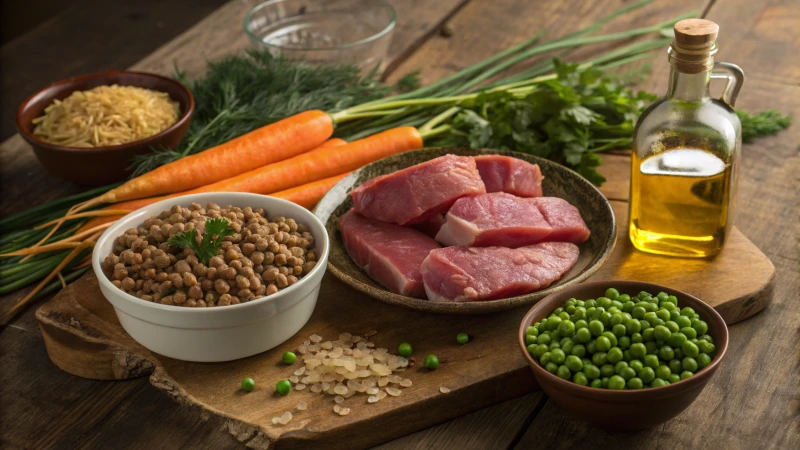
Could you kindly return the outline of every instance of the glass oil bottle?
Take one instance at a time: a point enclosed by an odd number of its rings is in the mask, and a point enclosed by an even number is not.
[[[667,95],[649,107],[641,116],[634,131],[629,213],[630,239],[636,248],[645,252],[682,257],[708,257],[719,253],[732,226],[741,142],[741,123],[732,108],[745,76],[739,67],[728,63],[714,63],[719,25],[704,19],[687,19],[677,23],[674,28],[674,39],[668,52],[671,71]],[[709,91],[711,78],[724,78],[728,82],[720,99],[712,98]]]

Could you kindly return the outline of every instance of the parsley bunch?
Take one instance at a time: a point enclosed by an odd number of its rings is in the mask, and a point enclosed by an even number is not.
[[[225,219],[219,218],[210,219],[205,222],[205,231],[198,243],[197,234],[195,229],[188,231],[177,233],[168,240],[168,244],[177,247],[191,249],[195,255],[203,264],[207,265],[210,259],[217,254],[221,247],[222,243],[224,237],[234,234],[234,230],[230,226],[229,222]]]

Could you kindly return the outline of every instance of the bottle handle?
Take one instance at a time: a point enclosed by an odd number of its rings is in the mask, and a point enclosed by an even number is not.
[[[744,74],[741,68],[734,64],[722,62],[716,62],[710,78],[714,79],[726,79],[726,85],[719,99],[732,107],[733,107],[744,81]]]

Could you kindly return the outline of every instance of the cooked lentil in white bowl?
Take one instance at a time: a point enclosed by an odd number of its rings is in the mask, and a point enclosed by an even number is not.
[[[133,339],[153,352],[177,359],[200,362],[212,362],[234,360],[266,351],[289,339],[307,322],[315,307],[329,252],[329,240],[323,224],[309,211],[291,202],[263,195],[240,193],[208,193],[177,197],[158,202],[128,214],[106,230],[96,244],[92,258],[93,267],[103,294],[113,306],[123,327]],[[164,243],[175,227],[188,231],[190,222],[205,219],[206,215],[231,219],[234,235],[223,240],[236,241],[226,245],[204,265],[191,250],[168,249]],[[256,222],[258,209],[263,209],[268,221]],[[217,272],[211,281],[207,275],[213,267]],[[242,210],[224,211],[227,204]],[[152,258],[151,264],[142,264],[144,257]],[[147,289],[143,289],[145,281],[153,282]],[[177,205],[190,211],[171,209]],[[256,278],[249,268],[262,274]],[[168,230],[162,235],[158,235],[159,228]],[[211,212],[217,205],[224,209]],[[243,264],[232,262],[240,258]]]

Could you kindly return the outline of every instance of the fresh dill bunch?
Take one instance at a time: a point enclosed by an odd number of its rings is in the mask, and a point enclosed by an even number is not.
[[[261,127],[301,112],[313,109],[335,111],[384,97],[392,91],[392,87],[382,85],[375,71],[362,76],[359,68],[353,65],[333,64],[316,66],[272,55],[268,49],[252,49],[241,55],[231,56],[209,64],[205,75],[193,81],[187,80],[185,74],[178,71],[174,77],[188,87],[195,97],[196,109],[186,136],[176,149],[156,149],[151,153],[135,157],[133,165],[133,176],[138,176],[162,165],[223,143]],[[403,79],[403,87],[415,85],[414,76]]]
[[[792,117],[783,115],[779,112],[775,110],[765,110],[752,115],[744,111],[738,110],[736,112],[740,120],[742,128],[742,141],[746,143],[752,142],[755,138],[768,135],[772,135],[787,128],[792,123]]]

